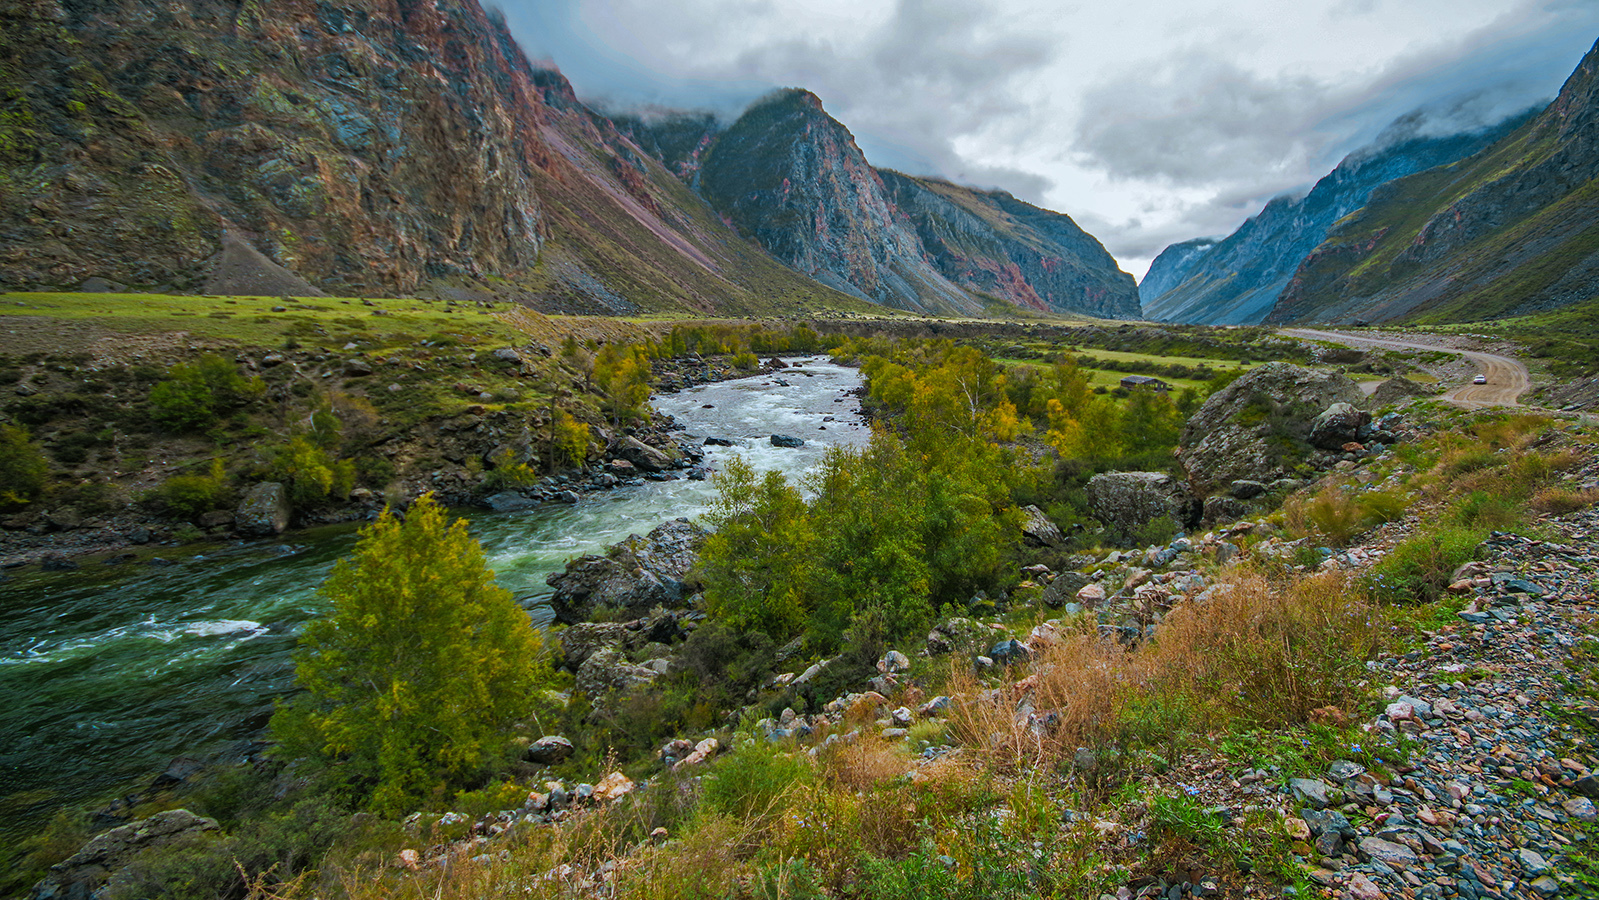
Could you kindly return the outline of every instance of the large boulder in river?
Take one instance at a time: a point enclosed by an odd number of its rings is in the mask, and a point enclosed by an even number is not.
[[[282,533],[288,527],[292,511],[288,501],[286,487],[279,482],[263,482],[251,488],[239,505],[234,515],[234,528],[239,534],[249,536],[270,536]]]
[[[1191,526],[1196,518],[1196,505],[1181,484],[1171,476],[1161,472],[1113,472],[1096,475],[1085,485],[1089,508],[1115,538],[1130,539],[1152,522],[1169,523],[1172,529],[1181,530]]]
[[[678,458],[673,453],[642,442],[633,437],[625,436],[618,438],[609,445],[607,452],[611,458],[624,460],[643,472],[657,472],[669,470],[677,464]]]
[[[1359,406],[1365,400],[1357,385],[1342,374],[1275,362],[1258,367],[1211,396],[1189,420],[1182,433],[1180,455],[1193,490],[1202,497],[1243,478],[1267,482],[1282,477],[1310,451],[1309,439],[1315,418],[1335,402]]]
[[[635,535],[607,549],[604,555],[586,555],[569,562],[563,571],[551,574],[545,581],[556,590],[550,600],[556,619],[568,625],[589,620],[597,607],[639,616],[657,606],[680,607],[689,593],[684,582],[695,563],[707,532],[688,520],[680,518],[657,527],[644,538]]]
[[[201,834],[219,831],[219,825],[214,819],[199,817],[183,809],[162,811],[150,817],[97,835],[69,858],[51,867],[45,878],[35,884],[29,896],[30,900],[92,900],[108,893],[108,888],[114,888],[117,875],[145,851],[159,849]]]

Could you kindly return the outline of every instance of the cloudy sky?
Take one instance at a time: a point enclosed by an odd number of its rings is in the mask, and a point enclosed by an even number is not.
[[[1141,277],[1151,258],[1170,242],[1229,232],[1275,195],[1305,190],[1350,151],[1372,142],[1396,118],[1422,108],[1439,134],[1483,125],[1551,98],[1599,34],[1598,0],[828,0],[498,0],[511,27],[531,56],[555,62],[586,101],[613,109],[655,106],[713,108],[728,116],[773,87],[800,86],[818,93],[830,113],[850,128],[873,164],[1009,191],[1026,200],[1068,214],[1103,242],[1126,270]]]

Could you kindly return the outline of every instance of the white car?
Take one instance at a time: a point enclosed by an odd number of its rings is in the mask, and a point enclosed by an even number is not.
[[[1487,377],[1483,374],[1477,374],[1473,380],[1473,384],[1482,385],[1487,383]]]

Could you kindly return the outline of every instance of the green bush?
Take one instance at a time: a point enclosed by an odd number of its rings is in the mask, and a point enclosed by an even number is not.
[[[173,476],[152,492],[151,497],[177,516],[192,518],[209,511],[226,507],[232,499],[232,494],[221,459],[213,459],[206,475],[185,475]]]
[[[724,757],[718,762],[703,788],[702,801],[708,811],[725,814],[744,821],[771,822],[782,812],[790,795],[815,779],[815,771],[806,759],[792,752],[786,747],[746,733],[741,735],[736,751]]]
[[[1370,595],[1379,602],[1394,603],[1432,602],[1442,596],[1448,585],[1448,579],[1455,569],[1474,558],[1478,547],[1487,536],[1482,529],[1450,525],[1439,529],[1417,532],[1397,545],[1368,572],[1366,582]]]
[[[271,475],[286,483],[290,502],[297,508],[315,505],[330,498],[341,499],[347,496],[354,486],[356,469],[353,461],[339,459],[304,436],[294,436],[287,445],[277,451],[271,467]]]
[[[48,484],[48,464],[39,448],[31,439],[27,429],[17,425],[0,425],[0,510],[25,506],[41,496]]]
[[[168,370],[166,379],[154,386],[149,397],[154,420],[176,431],[201,431],[215,426],[222,415],[233,411],[265,393],[265,383],[259,378],[244,378],[231,363],[215,354],[205,354],[193,363],[178,363]]]

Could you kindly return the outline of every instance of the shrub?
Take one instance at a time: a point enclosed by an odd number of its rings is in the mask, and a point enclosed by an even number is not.
[[[1566,488],[1550,487],[1539,491],[1532,499],[1532,508],[1546,514],[1560,515],[1580,510],[1599,502],[1599,491],[1593,490],[1574,491]]]
[[[272,475],[287,484],[290,503],[297,507],[311,506],[333,497],[341,499],[349,494],[355,482],[355,465],[351,460],[338,460],[326,450],[304,437],[297,435],[277,451],[271,467]]]
[[[741,372],[750,372],[755,370],[759,365],[759,359],[754,353],[746,351],[734,355],[731,359],[731,363],[734,368]]]
[[[577,420],[566,411],[562,410],[556,413],[551,422],[551,447],[550,458],[552,467],[566,466],[571,467],[581,467],[587,460],[590,431],[588,424]]]
[[[1504,497],[1479,490],[1474,491],[1459,499],[1454,506],[1452,519],[1461,525],[1495,529],[1503,529],[1515,525],[1521,518],[1519,505]]]
[[[351,779],[371,785],[370,806],[380,813],[395,814],[426,797],[463,785],[505,750],[510,726],[534,711],[534,697],[550,676],[542,641],[509,593],[495,584],[479,544],[468,535],[465,520],[450,520],[429,494],[413,505],[403,523],[387,511],[360,535],[352,560],[340,560],[319,593],[331,604],[330,616],[308,624],[296,656],[296,680],[306,693],[276,713],[271,726],[287,753],[336,762]]]
[[[1371,524],[1377,524],[1397,521],[1403,518],[1408,511],[1411,504],[1410,498],[1401,489],[1388,491],[1369,491],[1362,494],[1355,501],[1360,510],[1363,520]]]
[[[526,487],[537,483],[539,476],[530,466],[517,460],[513,451],[509,448],[504,448],[491,459],[492,469],[483,476],[483,485],[490,491]]]
[[[1461,565],[1475,557],[1478,547],[1486,535],[1480,529],[1458,526],[1452,526],[1433,530],[1419,531],[1395,546],[1386,556],[1370,569],[1365,584],[1375,600],[1388,603],[1430,602],[1439,598],[1447,587],[1449,576]]]
[[[211,461],[208,473],[204,475],[185,475],[173,476],[152,492],[151,497],[163,505],[174,514],[186,518],[192,518],[206,512],[226,506],[231,497],[231,492],[221,458],[216,458]]]
[[[27,429],[18,425],[0,425],[0,510],[25,506],[38,498],[48,485],[48,464],[39,448],[31,439]]]
[[[1342,486],[1329,485],[1309,498],[1294,498],[1284,506],[1286,522],[1290,530],[1301,535],[1314,535],[1332,546],[1344,546],[1356,535],[1366,529],[1366,517],[1358,504]]]
[[[193,363],[178,363],[168,370],[166,379],[152,387],[150,397],[153,418],[158,422],[177,431],[199,431],[215,426],[219,417],[262,395],[265,391],[265,384],[259,377],[246,379],[236,369],[233,364],[214,354],[205,354]]]

